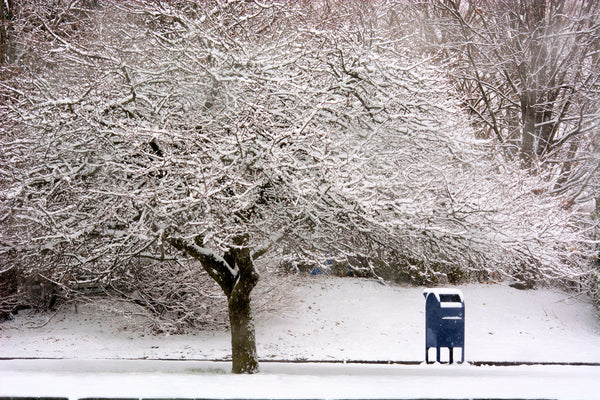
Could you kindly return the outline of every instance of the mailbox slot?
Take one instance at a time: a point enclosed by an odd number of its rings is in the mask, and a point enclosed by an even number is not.
[[[444,294],[440,293],[439,296],[441,304],[442,303],[457,303],[460,305],[462,302],[461,296],[458,294]]]

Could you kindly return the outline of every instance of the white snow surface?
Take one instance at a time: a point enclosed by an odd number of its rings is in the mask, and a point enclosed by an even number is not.
[[[260,374],[240,376],[227,373],[230,367],[227,363],[187,361],[92,360],[15,360],[0,362],[1,383],[0,396],[66,396],[73,400],[85,397],[167,399],[172,398],[261,399],[364,399],[486,398],[585,399],[598,399],[600,392],[600,371],[598,367],[580,366],[576,367],[556,366],[482,367],[466,365],[384,365],[263,363]]]
[[[153,335],[140,323],[135,324],[97,306],[64,307],[56,315],[22,312],[13,320],[0,325],[0,396],[65,396],[74,399],[83,397],[222,398],[462,398],[466,397],[600,399],[600,366],[542,365],[500,366],[448,365],[366,365],[354,361],[424,361],[424,288],[384,285],[372,280],[320,276],[299,278],[289,287],[288,300],[270,312],[257,313],[256,324],[258,355],[263,360],[259,375],[237,376],[228,373],[231,364],[227,361],[231,355],[229,332],[222,330],[198,331],[183,335]],[[466,330],[466,361],[494,361],[600,363],[600,331],[597,312],[590,302],[555,290],[520,291],[504,285],[469,284],[456,287],[464,293]],[[268,360],[348,360],[348,364],[265,362]],[[30,357],[60,359],[46,360],[24,360]]]

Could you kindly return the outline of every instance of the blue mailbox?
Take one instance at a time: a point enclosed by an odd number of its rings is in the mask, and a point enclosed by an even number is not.
[[[443,347],[449,348],[449,363],[453,363],[454,353],[454,348],[461,348],[461,363],[464,362],[465,313],[465,308],[463,295],[461,291],[456,289],[438,288],[433,289],[425,289],[423,293],[426,300],[426,363],[429,363],[429,348],[436,347],[436,360],[440,363],[440,349]]]

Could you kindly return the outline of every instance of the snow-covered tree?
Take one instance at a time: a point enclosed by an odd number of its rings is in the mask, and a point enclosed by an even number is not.
[[[127,295],[136,279],[184,279],[194,280],[194,272],[182,264],[182,255],[196,259],[227,296],[232,339],[233,372],[256,372],[258,363],[249,297],[259,278],[255,261],[267,252],[298,262],[366,260],[365,268],[372,272],[376,263],[387,263],[393,268],[412,268],[425,275],[445,274],[457,269],[507,277],[527,272],[542,280],[569,282],[589,291],[596,273],[589,264],[595,243],[593,223],[560,203],[561,197],[547,195],[542,185],[496,150],[493,140],[477,139],[443,72],[413,52],[392,4],[339,2],[273,3],[235,1],[223,2],[57,2],[47,9],[31,0],[15,13],[13,45],[17,57],[3,66],[0,224],[0,258],[4,272],[34,275],[72,294],[80,284],[95,284]]]
[[[598,146],[598,114],[597,110],[600,72],[598,53],[600,30],[598,23],[599,2],[586,0],[568,1],[475,1],[465,2],[451,0],[422,3],[419,14],[430,21],[422,36],[425,42],[432,46],[454,65],[450,70],[464,96],[466,106],[475,117],[481,132],[503,144],[521,157],[524,166],[538,169],[541,164],[546,179],[554,180],[553,193],[570,193],[572,203],[592,202],[595,196]]]

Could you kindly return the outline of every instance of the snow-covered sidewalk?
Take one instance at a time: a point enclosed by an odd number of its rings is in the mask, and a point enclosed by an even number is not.
[[[0,396],[44,396],[67,397],[74,400],[86,397],[105,398],[145,398],[288,399],[302,399],[455,398],[512,398],[597,399],[600,394],[600,367],[536,366],[504,367],[477,367],[466,365],[422,365],[414,366],[386,365],[312,364],[263,363],[260,374],[248,376],[228,375],[229,363],[184,361],[66,360],[14,360],[0,362],[1,375]]]

